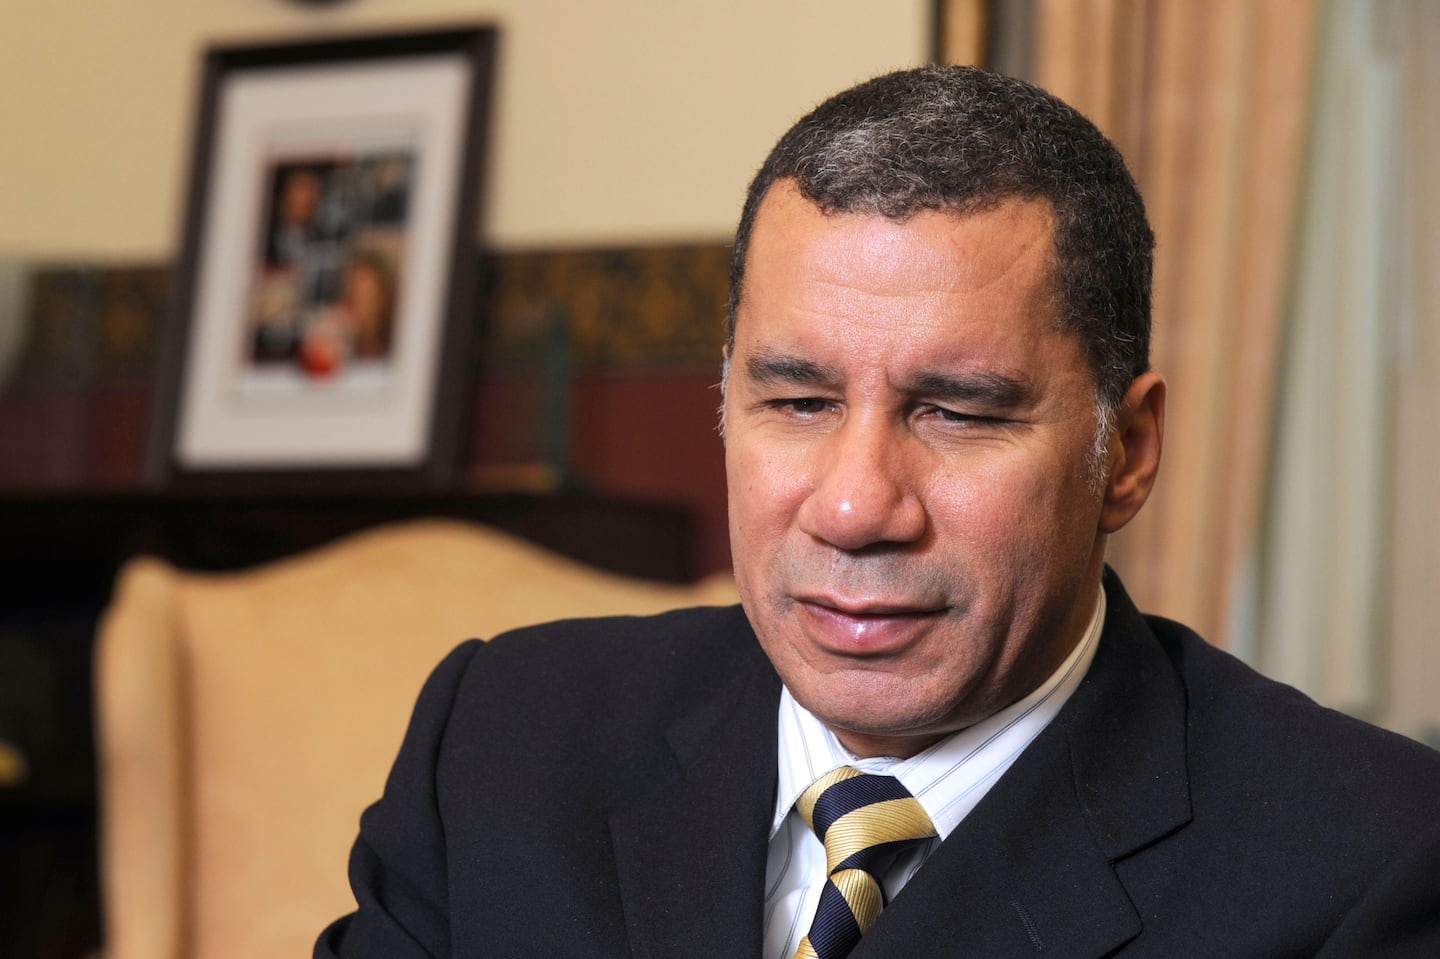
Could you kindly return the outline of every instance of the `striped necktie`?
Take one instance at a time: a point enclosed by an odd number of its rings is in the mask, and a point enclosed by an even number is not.
[[[894,777],[865,774],[843,765],[816,780],[798,799],[795,807],[825,846],[828,875],[810,931],[800,944],[794,959],[839,959],[851,951],[881,912],[886,900],[878,876],[901,850],[938,834],[919,802]]]

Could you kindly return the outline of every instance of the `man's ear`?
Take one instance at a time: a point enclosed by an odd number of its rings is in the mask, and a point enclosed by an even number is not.
[[[1133,381],[1116,413],[1116,421],[1109,445],[1110,462],[1101,515],[1101,531],[1108,534],[1121,529],[1136,515],[1148,498],[1157,476],[1163,443],[1166,385],[1159,373],[1145,372]]]

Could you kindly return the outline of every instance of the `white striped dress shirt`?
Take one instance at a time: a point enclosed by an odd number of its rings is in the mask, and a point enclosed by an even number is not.
[[[850,765],[865,772],[896,776],[919,801],[935,825],[939,838],[902,855],[882,880],[887,899],[893,899],[939,844],[970,812],[1017,757],[1052,720],[1083,679],[1093,659],[1105,613],[1105,597],[1102,589],[1088,630],[1060,667],[1032,693],[979,723],[955,733],[909,759],[856,759],[826,726],[794,700],[787,688],[782,691],[778,721],[779,755],[777,801],[768,850],[766,881],[764,959],[792,959],[812,919],[825,881],[825,853],[822,845],[793,808],[797,798],[815,779],[839,765]]]

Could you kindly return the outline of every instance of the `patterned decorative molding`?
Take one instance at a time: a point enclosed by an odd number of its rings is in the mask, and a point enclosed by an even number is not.
[[[718,369],[724,338],[724,318],[728,287],[729,246],[715,244],[497,254],[487,260],[488,291],[484,299],[492,326],[487,342],[492,352],[482,358],[487,367],[512,362],[555,347],[555,325],[558,320],[573,371],[676,370]]]
[[[569,374],[595,372],[689,372],[718,369],[728,291],[729,246],[721,244],[540,251],[488,254],[481,263],[477,348],[482,370],[554,369],[557,361]],[[39,266],[30,272],[27,331],[10,386],[69,389],[97,382],[144,382],[154,376],[157,340],[169,305],[172,271],[163,265],[105,266]]]
[[[98,267],[68,266],[36,268],[31,275],[27,329],[14,377],[16,386],[41,387],[77,387],[100,380],[117,381],[149,380],[155,369],[157,337],[170,296],[170,270],[154,266]]]

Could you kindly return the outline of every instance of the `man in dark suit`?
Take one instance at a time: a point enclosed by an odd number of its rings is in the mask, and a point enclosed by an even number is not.
[[[786,133],[753,182],[736,236],[723,414],[734,560],[742,608],[546,625],[456,650],[428,682],[383,797],[363,818],[350,869],[360,909],[322,934],[316,956],[821,956],[1440,956],[1440,754],[1331,712],[1256,674],[1177,624],[1139,615],[1104,561],[1105,541],[1143,506],[1159,468],[1166,386],[1148,364],[1151,237],[1140,199],[1118,153],[1084,118],[1040,90],[975,70],[930,68],[885,76],[832,98]]]

